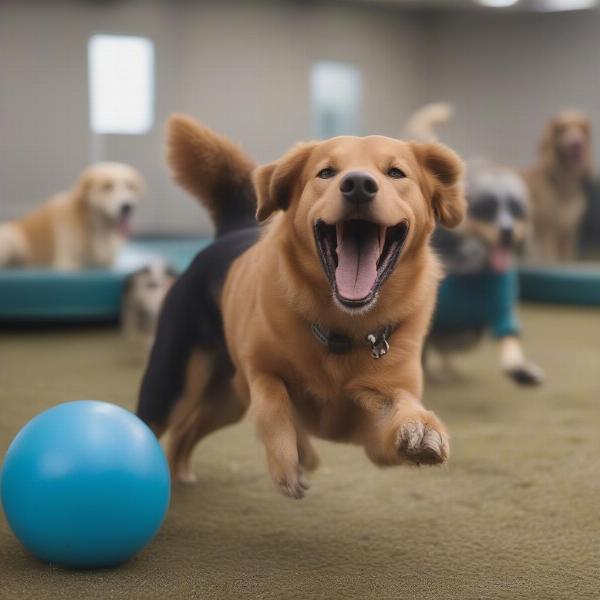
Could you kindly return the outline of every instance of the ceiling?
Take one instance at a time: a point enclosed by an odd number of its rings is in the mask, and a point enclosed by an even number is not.
[[[498,13],[510,12],[546,12],[560,10],[588,9],[597,7],[597,0],[519,0],[511,6],[502,8],[482,6],[477,0],[347,0],[349,1],[367,4],[377,4],[390,6],[429,9],[491,11]]]

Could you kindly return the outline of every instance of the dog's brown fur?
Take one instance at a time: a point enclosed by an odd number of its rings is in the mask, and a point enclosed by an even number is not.
[[[541,137],[538,162],[523,174],[529,188],[532,208],[532,230],[531,251],[532,257],[545,261],[574,259],[579,228],[586,206],[586,198],[584,188],[585,181],[592,174],[591,125],[589,119],[585,114],[574,110],[566,110],[557,114],[547,124]]]
[[[229,227],[240,227],[254,223],[254,199],[252,195],[251,173],[256,165],[238,146],[228,139],[206,128],[198,129],[195,120],[185,115],[178,115],[169,121],[167,136],[167,162],[172,166],[175,180],[192,195],[202,200],[217,228],[217,234],[226,233],[218,225],[225,220],[220,217],[227,212]],[[229,191],[248,189],[248,196],[241,199]],[[210,201],[216,196],[229,196],[226,204]],[[224,186],[229,189],[214,189],[218,186]]]
[[[124,202],[133,208],[143,196],[144,183],[140,174],[130,166],[118,163],[100,163],[87,168],[71,190],[58,194],[19,220],[0,225],[0,266],[47,266],[63,270],[72,270],[90,266],[111,266],[124,239],[117,226],[119,218],[118,210]]]
[[[422,346],[434,305],[440,268],[427,242],[437,219],[447,226],[456,226],[466,210],[460,183],[462,164],[453,152],[438,144],[407,143],[377,135],[363,138],[343,137],[298,145],[279,160],[255,170],[253,177],[258,198],[258,219],[268,221],[259,241],[233,263],[223,286],[221,302],[227,346],[236,370],[232,390],[216,376],[214,357],[205,352],[195,353],[189,360],[186,393],[171,417],[170,463],[176,478],[189,479],[189,457],[194,444],[210,431],[241,418],[247,409],[265,446],[270,475],[284,493],[295,498],[303,496],[307,485],[302,472],[315,468],[319,461],[308,435],[363,445],[369,458],[378,465],[441,463],[448,459],[448,434],[439,419],[422,405],[423,380],[421,362]],[[364,312],[343,310],[332,298],[332,292],[317,253],[312,224],[319,218],[333,223],[345,215],[338,186],[341,174],[359,168],[377,179],[379,190],[370,218],[389,227],[407,219],[410,231],[397,266],[382,287],[376,304]],[[170,122],[170,162],[177,178],[192,190],[209,190],[212,183],[203,178],[218,176],[192,159],[210,152],[228,154],[233,176],[248,174],[251,162],[237,158],[227,141],[215,145],[215,134],[190,120],[177,117]],[[359,347],[347,355],[332,355],[311,335],[311,321],[358,339],[390,323],[394,328],[388,356],[375,361],[366,348]],[[333,163],[340,174],[329,181],[315,177],[320,170]],[[385,174],[390,165],[398,165],[407,175],[406,179],[392,180]],[[218,387],[228,400],[219,404],[210,398]],[[202,196],[212,213],[219,210],[208,196]]]

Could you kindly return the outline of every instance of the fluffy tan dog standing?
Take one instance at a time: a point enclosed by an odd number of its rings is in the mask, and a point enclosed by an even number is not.
[[[592,172],[591,125],[587,115],[575,110],[564,110],[556,115],[547,123],[541,138],[537,163],[523,174],[529,188],[532,212],[531,256],[537,259],[545,261],[568,260],[575,258],[579,228],[587,203],[584,185]]]
[[[459,224],[466,210],[460,180],[462,165],[457,155],[442,145],[410,143],[380,136],[358,137],[344,136],[321,142],[299,144],[280,159],[253,171],[258,220],[268,222],[262,231],[254,227],[226,232],[199,254],[168,293],[160,319],[157,337],[141,389],[137,413],[159,434],[170,428],[168,456],[175,479],[192,480],[189,460],[193,447],[202,437],[219,428],[237,421],[248,411],[264,444],[270,476],[283,493],[295,498],[303,497],[307,485],[303,475],[319,462],[309,436],[359,444],[376,465],[444,463],[449,451],[447,434],[442,422],[422,405],[423,380],[421,353],[434,304],[441,270],[428,242],[437,219],[449,227]],[[169,122],[170,163],[179,181],[208,205],[220,231],[255,204],[250,177],[253,165],[232,143],[188,118],[178,117]]]
[[[37,266],[50,267],[61,270],[75,270],[87,267],[109,266],[113,264],[117,254],[130,230],[130,221],[133,211],[143,196],[145,186],[141,176],[133,167],[118,163],[99,163],[86,169],[71,190],[56,195],[21,219],[0,225],[0,267],[13,266]]]

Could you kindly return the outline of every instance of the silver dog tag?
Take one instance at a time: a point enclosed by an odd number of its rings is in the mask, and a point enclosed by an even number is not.
[[[378,337],[373,334],[369,334],[367,337],[367,341],[371,344],[371,354],[374,359],[378,359],[384,356],[388,353],[389,349],[389,344],[384,334],[383,333]]]

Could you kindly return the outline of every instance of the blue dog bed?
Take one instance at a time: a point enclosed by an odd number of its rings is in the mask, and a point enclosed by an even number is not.
[[[600,306],[600,263],[580,263],[557,266],[522,266],[519,271],[521,298],[533,301],[584,306]]]
[[[16,269],[0,270],[0,321],[49,321],[108,320],[118,318],[124,281],[132,273],[157,258],[162,258],[178,270],[184,270],[196,254],[211,241],[206,238],[179,238],[175,239],[142,239],[129,243],[122,252],[115,268],[110,270],[98,269],[72,273],[33,269]],[[561,266],[543,267],[523,266],[519,271],[521,298],[534,301],[577,305],[600,306],[600,262]]]
[[[80,272],[62,272],[34,269],[14,269],[0,270],[0,321],[53,321],[108,320],[116,318],[119,314],[124,281],[132,273],[158,258],[163,259],[180,271],[186,268],[198,251],[209,243],[209,239],[157,239],[139,240],[132,242],[125,247],[113,269],[96,269]]]

